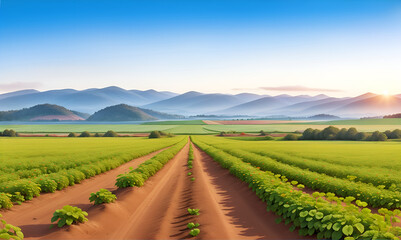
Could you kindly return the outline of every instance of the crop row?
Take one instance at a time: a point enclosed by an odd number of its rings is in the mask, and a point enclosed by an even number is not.
[[[223,167],[229,169],[229,172],[248,184],[261,200],[267,203],[267,209],[272,211],[279,215],[278,222],[284,220],[286,224],[292,223],[290,230],[294,230],[298,227],[301,236],[317,234],[317,238],[340,239],[346,236],[346,239],[370,239],[374,238],[385,239],[397,239],[396,235],[401,233],[399,227],[392,227],[390,223],[385,221],[384,217],[376,214],[372,214],[369,209],[365,208],[361,210],[357,207],[353,205],[344,206],[332,203],[321,198],[316,198],[301,191],[294,190],[290,183],[281,181],[270,172],[264,172],[257,168],[226,152],[206,144],[193,137],[192,139],[196,145],[202,149]]]
[[[116,186],[120,188],[130,187],[137,186],[142,186],[146,180],[155,174],[170,160],[186,145],[188,140],[186,138],[173,146],[167,149],[148,160],[138,166],[138,168],[134,169],[127,173],[121,174],[117,177]]]
[[[66,169],[61,169],[54,173],[40,175],[24,179],[18,179],[1,183],[0,184],[0,201],[4,201],[8,202],[7,197],[13,202],[19,203],[26,200],[30,200],[34,197],[39,196],[41,192],[55,192],[56,190],[60,190],[66,187],[79,183],[83,180],[113,169],[135,158],[141,157],[161,148],[174,144],[177,140],[165,144],[169,142],[155,144],[151,147],[146,147],[135,149],[137,151],[130,150],[133,152],[123,154],[119,157],[108,159],[103,158],[90,160],[86,164],[82,164],[74,168]],[[11,204],[4,205],[0,204],[0,208],[9,208]]]
[[[401,200],[401,193],[378,188],[370,184],[341,179],[323,174],[318,173],[285,164],[278,162],[273,159],[253,153],[242,150],[232,149],[227,145],[225,147],[221,146],[218,147],[219,149],[242,159],[242,161],[247,162],[262,170],[269,171],[286,176],[288,179],[297,181],[314,190],[318,190],[326,192],[332,192],[339,196],[344,197],[352,196],[358,199],[366,202],[370,205],[374,207],[399,208],[401,205],[400,198]]]

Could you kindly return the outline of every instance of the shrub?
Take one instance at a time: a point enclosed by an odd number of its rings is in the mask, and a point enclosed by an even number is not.
[[[220,132],[219,136],[225,136],[226,133],[223,131],[221,132]]]
[[[94,137],[100,137],[105,136],[99,133],[95,133]]]
[[[90,198],[89,197],[90,202],[94,202],[95,206],[96,205],[104,203],[109,203],[113,202],[118,198],[112,192],[106,189],[100,189],[99,191],[95,193],[91,193]]]
[[[395,130],[391,132],[390,136],[386,136],[390,139],[400,139],[401,137],[401,130],[399,129],[395,129]]]
[[[13,205],[11,199],[11,194],[5,193],[0,193],[0,209],[4,208],[5,209],[10,209]]]
[[[127,174],[122,174],[118,175],[117,181],[116,181],[115,185],[120,188],[130,187],[137,186],[141,186],[143,185],[145,180],[143,178],[141,174],[135,173],[125,173]]]
[[[288,134],[284,137],[284,140],[291,141],[298,140],[298,136],[296,134],[290,133]]]
[[[2,134],[2,136],[11,137],[17,137],[18,135],[15,131],[11,129],[12,130],[6,129],[5,129]]]
[[[79,183],[86,178],[85,174],[82,172],[76,169],[71,169],[61,172],[60,173],[64,175],[68,178],[70,182],[69,185],[74,185],[75,183]]]
[[[160,138],[161,136],[159,131],[152,131],[149,136],[149,138]]]
[[[193,222],[187,224],[187,226],[188,229],[191,229],[199,227],[201,225],[198,223],[191,223]]]
[[[194,237],[198,235],[199,235],[200,231],[198,228],[195,228],[191,230],[189,234]]]
[[[104,137],[118,137],[118,134],[115,132],[111,130],[107,131],[103,136]]]
[[[57,190],[61,190],[69,186],[70,180],[69,182],[69,178],[61,174],[58,173],[48,174],[48,178],[56,182],[57,186]]]
[[[80,137],[91,137],[91,134],[87,131],[82,132],[79,136]]]
[[[7,223],[5,220],[1,219],[0,222],[1,222],[0,229],[0,239],[8,239],[21,240],[24,238],[24,234],[22,232],[20,228]],[[0,218],[2,218],[2,216],[0,213]]]
[[[77,207],[73,207],[69,205],[67,205],[60,209],[56,210],[53,215],[51,222],[55,222],[58,221],[57,225],[59,226],[57,227],[62,227],[67,224],[68,225],[70,225],[74,223],[82,223],[87,221],[89,220],[85,217],[88,216],[88,213],[84,211]]]
[[[362,141],[368,140],[366,139],[370,136],[366,133],[364,132],[360,132],[355,135],[355,139],[353,140]]]
[[[22,195],[23,195],[26,200],[31,200],[32,198],[40,195],[41,190],[38,184],[29,180],[23,179],[22,179],[10,182],[1,185],[0,188],[0,192],[3,192],[12,194],[16,192],[18,192]]]
[[[11,198],[10,199],[12,203],[18,203],[16,204],[21,205],[25,200],[24,196],[23,196],[18,192],[13,193],[15,194],[11,194]]]
[[[76,133],[70,132],[72,133],[69,133],[68,137],[77,137]]]
[[[194,209],[188,208],[187,210],[190,215],[200,215],[199,211],[201,210],[199,209]]]
[[[369,136],[367,140],[372,141],[385,141],[387,140],[387,136],[385,134],[378,131],[374,131],[376,132],[373,132],[371,136]]]
[[[56,191],[57,189],[57,183],[53,180],[50,179],[46,177],[41,177],[34,180],[34,182],[38,184],[40,186],[41,192],[47,192],[52,193]]]
[[[262,136],[266,136],[266,133],[262,130],[261,130],[259,135]]]
[[[274,138],[270,136],[266,136],[262,139],[267,140],[274,140]]]

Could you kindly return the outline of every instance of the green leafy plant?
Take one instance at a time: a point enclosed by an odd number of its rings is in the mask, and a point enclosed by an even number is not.
[[[192,237],[196,237],[195,236],[199,235],[200,231],[201,230],[197,228],[193,228],[195,229],[190,230],[189,235],[191,235]]]
[[[124,174],[119,174],[115,185],[120,188],[123,188],[137,186],[141,186],[143,185],[145,180],[143,178],[141,174],[133,173],[128,173]]]
[[[194,181],[195,181],[195,177],[193,177],[189,180]]]
[[[196,228],[200,226],[200,224],[199,223],[195,223],[191,222],[187,224],[187,228],[190,229]]]
[[[188,172],[187,175],[190,176],[192,175],[192,172]]]
[[[190,215],[200,215],[199,211],[201,210],[199,209],[194,209],[188,208],[187,210]]]
[[[95,193],[91,193],[90,197],[89,198],[90,202],[94,202],[95,206],[96,205],[104,203],[109,203],[113,202],[118,198],[112,192],[106,189],[100,189],[99,191]]]
[[[53,215],[51,222],[55,222],[58,221],[57,225],[58,227],[62,227],[65,225],[70,225],[74,223],[82,223],[87,221],[89,220],[85,217],[89,215],[88,214],[87,212],[81,210],[80,208],[71,206],[70,205],[66,205],[61,209],[56,210]]]
[[[9,239],[20,240],[24,239],[24,235],[19,227],[17,227],[7,223],[5,220],[1,219],[0,222],[1,222],[0,229],[0,239]],[[2,218],[2,216],[0,213],[0,218]]]
[[[13,206],[12,202],[10,198],[11,198],[11,194],[4,193],[0,193],[0,209],[2,208],[9,209]]]
[[[11,194],[11,199],[10,197],[11,202],[16,203],[19,205],[21,205],[25,200],[24,196],[23,196],[18,192],[13,193],[15,194]]]

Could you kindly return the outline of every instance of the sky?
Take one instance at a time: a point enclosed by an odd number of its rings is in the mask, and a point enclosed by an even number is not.
[[[182,93],[188,91],[232,93],[249,92],[274,95],[285,93],[293,95],[302,94],[318,95],[322,93],[333,96],[352,96],[367,92],[401,94],[401,1],[397,0],[247,0],[137,0],[0,0],[0,93],[31,88],[42,90],[70,88],[79,89],[118,86],[127,89],[152,89]]]

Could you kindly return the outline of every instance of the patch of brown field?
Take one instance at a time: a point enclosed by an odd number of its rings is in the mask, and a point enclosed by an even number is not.
[[[216,121],[208,120],[202,120],[205,124],[212,125],[222,125]]]
[[[306,122],[304,121],[299,121],[281,120],[227,120],[223,121],[213,121],[219,124],[228,125],[263,125],[276,124],[291,123],[295,123]]]

